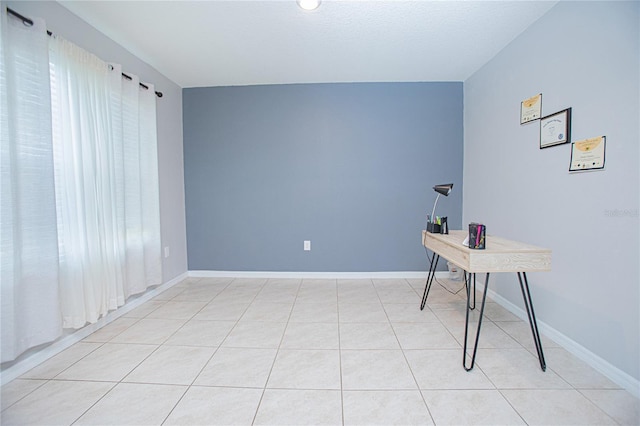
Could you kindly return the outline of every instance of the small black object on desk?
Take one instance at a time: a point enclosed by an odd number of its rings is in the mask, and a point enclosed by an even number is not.
[[[469,225],[468,247],[471,249],[485,249],[486,239],[486,226],[482,224],[472,222]]]
[[[448,234],[449,232],[447,217],[443,217],[436,220],[438,221],[436,222],[427,221],[427,232],[433,233]]]

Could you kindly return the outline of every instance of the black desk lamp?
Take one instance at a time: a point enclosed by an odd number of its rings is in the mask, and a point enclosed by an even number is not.
[[[435,220],[436,220],[435,213],[436,206],[440,195],[448,196],[452,189],[453,183],[448,184],[442,184],[433,186],[434,191],[438,193],[433,207],[432,214],[430,218],[431,224],[428,224],[428,232],[441,232],[441,228],[440,225],[436,225]],[[448,227],[447,230],[445,233],[448,233]]]
[[[440,196],[441,195],[448,196],[450,193],[452,189],[453,185],[453,183],[449,183],[451,184],[447,184],[435,185],[433,188],[438,194],[434,203],[433,209],[432,211],[431,220],[435,220],[435,216],[434,216],[437,203]]]

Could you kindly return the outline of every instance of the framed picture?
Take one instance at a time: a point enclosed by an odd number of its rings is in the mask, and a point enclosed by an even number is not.
[[[570,167],[569,172],[591,170],[604,170],[605,162],[606,136],[601,136],[572,143]]]
[[[569,108],[541,118],[540,121],[540,149],[562,144],[570,142],[571,122],[571,108]]]
[[[521,113],[520,124],[524,124],[532,121],[540,119],[541,115],[542,95],[541,93],[521,102]]]

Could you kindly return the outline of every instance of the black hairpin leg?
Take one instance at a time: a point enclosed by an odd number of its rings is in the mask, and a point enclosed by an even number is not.
[[[467,303],[470,309],[474,310],[476,306],[476,283],[475,274],[469,274],[469,279],[467,279],[467,273],[465,270],[464,274],[465,286],[466,287],[468,288],[471,284],[471,275],[473,275],[473,305],[470,305],[470,300],[468,297]]]
[[[467,285],[467,298],[466,315],[465,330],[463,354],[463,366],[466,371],[470,371],[474,367],[480,333],[485,305],[488,287],[489,277],[489,272],[486,275],[484,291],[478,323],[475,342],[470,365],[468,368],[466,363],[467,355],[467,344],[469,320],[469,313],[471,309],[470,305],[471,293],[471,284]],[[473,273],[474,287],[474,293],[475,291],[475,273]]]
[[[428,274],[422,299],[420,309],[423,310],[426,304],[427,299],[429,291],[435,275],[435,273],[440,256],[434,253],[431,260]]]
[[[546,372],[546,364],[543,352],[539,333],[529,289],[527,278],[525,272],[518,272],[518,277],[530,325],[540,364],[542,370]]]

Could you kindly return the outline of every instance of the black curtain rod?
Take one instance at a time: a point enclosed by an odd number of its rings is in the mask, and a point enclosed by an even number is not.
[[[7,13],[21,20],[24,24],[29,26],[33,26],[34,24],[33,20],[30,19],[7,7],[6,9]],[[128,80],[132,80],[132,77],[122,72],[122,76]],[[155,94],[160,98],[163,97],[163,93],[155,90]],[[140,82],[139,85],[148,91],[149,87],[148,86]],[[53,36],[53,33],[47,29],[47,33],[49,36]]]

